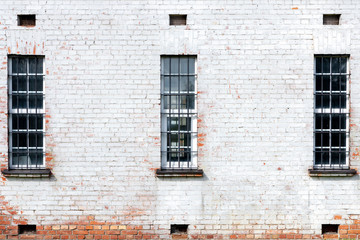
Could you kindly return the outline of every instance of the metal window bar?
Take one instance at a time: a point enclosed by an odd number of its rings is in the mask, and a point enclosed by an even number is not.
[[[324,169],[349,169],[348,161],[349,155],[349,80],[348,56],[319,56],[315,57],[314,90],[314,167]],[[324,67],[325,63],[324,58],[329,62],[329,71],[326,73]],[[337,61],[338,69],[337,73],[332,71],[335,65]],[[329,84],[329,88],[325,90],[325,84]],[[321,71],[319,68],[318,63],[321,62]],[[337,120],[339,126],[334,126]],[[345,66],[345,71],[343,72],[342,66]],[[319,80],[318,76],[320,76],[320,84],[318,82]],[[318,124],[319,118],[321,123]],[[336,79],[338,82],[336,85]],[[320,90],[317,88],[320,86]],[[325,120],[327,123],[325,126]]]
[[[163,73],[164,69],[162,71],[161,77],[162,81],[162,90],[161,94],[162,108],[162,119],[166,119],[166,121],[162,120],[162,124],[167,124],[166,131],[162,126],[162,136],[166,135],[166,151],[161,154],[166,154],[167,168],[190,168],[193,157],[197,152],[193,150],[192,141],[195,136],[197,136],[197,132],[193,131],[193,125],[192,121],[197,115],[195,111],[196,101],[196,97],[195,88],[191,93],[190,88],[190,77],[194,77],[195,82],[196,74],[190,74],[190,59],[195,57],[188,57],[180,56],[173,57],[165,56],[169,59],[168,74]],[[186,73],[181,73],[180,59],[183,59],[187,57],[187,68]],[[177,73],[172,68],[172,61],[177,61],[177,67],[178,71]],[[181,81],[186,77],[186,89],[181,89]],[[175,79],[177,87],[173,90],[172,81],[174,77]],[[168,91],[165,90],[166,80],[168,76]],[[185,123],[185,128],[181,125]]]
[[[39,57],[31,57],[18,56],[14,57],[9,57],[9,98],[9,154],[10,158],[9,165],[9,169],[36,169],[43,168],[45,164],[44,143],[44,100],[43,65],[43,58]],[[20,73],[20,61],[25,61],[26,70]],[[30,78],[32,78],[34,89],[30,89]],[[15,90],[13,84],[14,82],[14,76],[16,79],[16,88]],[[39,75],[42,82],[38,87]],[[21,129],[20,124],[25,125],[25,129]],[[34,61],[33,67],[30,64],[30,60]],[[33,129],[30,125],[31,121],[34,124]],[[16,126],[14,126],[13,121],[15,117]],[[20,88],[25,88],[25,91],[20,91]],[[20,101],[25,101],[21,107]],[[22,78],[22,82],[19,82],[20,75]],[[16,146],[14,146],[14,137],[16,141]],[[17,64],[15,69],[12,64]],[[42,123],[38,126],[39,119]],[[16,104],[12,101],[16,98]],[[42,72],[37,72],[40,68]]]

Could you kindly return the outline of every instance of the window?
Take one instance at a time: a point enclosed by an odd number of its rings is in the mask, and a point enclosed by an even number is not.
[[[340,16],[342,15],[338,14],[324,14],[323,17],[323,25],[339,25],[340,20]]]
[[[18,15],[18,26],[33,27],[36,25],[36,16],[34,15]]]
[[[187,15],[169,15],[170,21],[170,25],[186,25]]]
[[[9,82],[8,98],[9,106],[9,169],[39,169],[45,167],[44,156],[44,76],[43,57],[33,56],[9,56],[9,74],[8,78]]]
[[[349,169],[349,79],[348,56],[315,56],[315,87],[314,126],[314,167],[322,169]]]
[[[193,169],[197,168],[197,128],[196,83],[196,57],[192,56],[163,56],[161,59],[161,135],[162,169]]]

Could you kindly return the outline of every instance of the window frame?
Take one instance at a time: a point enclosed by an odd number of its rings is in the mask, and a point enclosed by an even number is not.
[[[197,153],[198,149],[197,142],[197,67],[197,55],[161,55],[160,59],[161,63],[160,69],[161,71],[161,143],[161,169],[197,169]],[[178,137],[178,146],[174,148],[167,146],[172,134],[189,134],[186,136],[190,136],[190,140],[187,148],[190,160],[188,156],[186,161],[181,161],[180,156],[181,150],[180,137]],[[172,59],[177,58],[179,59],[178,74],[171,73],[171,66],[168,74],[165,74],[165,64],[164,62],[166,58]],[[186,130],[180,130],[180,123],[177,124],[179,130],[171,130],[171,121],[169,127],[167,122],[173,118],[179,119],[186,117]],[[194,99],[193,108],[189,108],[188,100],[186,100],[186,108],[181,108],[182,105],[180,96],[192,96]],[[188,58],[188,68],[186,74],[180,74],[180,58]],[[187,90],[183,92],[181,91],[180,82],[181,77],[187,76],[188,81]],[[177,77],[179,78],[177,91],[172,91],[171,86],[171,77]],[[189,78],[194,76],[194,91],[189,91]],[[173,153],[178,153],[178,161],[168,161],[169,157]],[[194,73],[189,72],[190,57],[194,60]],[[169,76],[169,90],[165,91],[165,77]],[[176,104],[177,108],[170,108],[173,106],[171,98],[178,96]],[[167,104],[168,108],[165,107],[165,98],[168,96]],[[168,151],[168,149],[174,149],[177,148],[178,152]],[[188,122],[191,125],[189,130]],[[171,65],[171,59],[170,61],[170,67]]]
[[[36,169],[34,170],[45,169],[46,165],[45,146],[46,148],[45,135],[45,69],[45,57],[42,55],[8,55],[8,145],[9,157],[8,166],[10,170],[29,170]],[[35,134],[36,142],[35,147],[29,147],[29,134],[26,138],[26,147],[13,147],[13,133],[23,133],[30,134],[28,133],[42,134],[42,147],[37,144],[37,137]],[[26,78],[26,90],[24,91],[16,90],[18,91],[13,91],[13,85],[12,80],[14,76],[22,76]],[[26,59],[26,73],[14,73],[12,67],[14,59]],[[13,94],[18,95],[26,96],[26,108],[13,108]],[[14,130],[13,125],[13,118],[15,115],[26,117],[26,129],[19,129],[20,124],[17,130]],[[26,164],[15,164],[13,155],[16,150],[19,152],[21,151],[27,155]],[[30,154],[40,154],[41,151],[42,157],[42,164],[31,164]],[[37,124],[39,123],[35,119],[35,129],[30,129],[30,116],[36,119],[40,116],[42,117],[42,128],[38,128]],[[30,76],[35,76],[35,91],[30,91]],[[36,89],[37,76],[42,76],[42,90]],[[30,59],[36,59],[35,66],[35,71],[30,72]],[[29,95],[35,96],[35,107],[31,108]],[[42,72],[37,72],[38,59],[42,59],[41,63],[42,65]],[[40,108],[36,106],[39,95],[42,102],[42,107]],[[18,87],[20,86],[18,80],[17,82]]]
[[[350,120],[349,116],[350,102],[350,55],[344,54],[331,55],[327,54],[322,55],[314,55],[314,79],[313,83],[314,93],[313,107],[314,111],[313,138],[313,165],[314,169],[331,170],[344,170],[350,168]],[[332,73],[332,62],[334,58],[346,58],[346,69],[345,73]],[[341,81],[340,76],[345,76],[346,91],[341,89],[341,83],[339,83],[340,87],[337,91],[332,89],[332,76],[339,76],[339,81]],[[316,134],[322,134],[325,133],[329,133],[328,146],[324,150],[324,146],[318,147],[316,141]],[[317,72],[317,64],[316,62],[318,58],[324,59],[325,58],[329,58],[329,72],[324,72],[323,65],[323,59],[322,62],[322,68],[320,73]],[[317,96],[329,96],[329,107],[327,108],[323,107],[324,99],[323,97],[321,101],[322,107],[317,107]],[[320,120],[321,126],[323,126],[323,116],[329,115],[328,128],[320,127],[322,128],[316,128],[317,118],[320,114]],[[317,162],[316,153],[320,153],[328,153],[328,163],[323,164],[321,155],[320,164]],[[340,145],[337,147],[332,145],[332,134],[339,133]],[[334,149],[338,149],[339,157],[339,163],[332,163],[332,153],[337,151]],[[324,85],[323,76],[329,76],[329,91],[324,91]],[[340,103],[338,108],[334,108],[332,100],[333,96],[339,96]],[[332,128],[332,122],[335,115],[339,118],[339,128]],[[317,76],[322,76],[321,90],[317,92]],[[345,133],[345,146],[341,147],[341,134]],[[341,107],[341,97],[345,95],[345,107]],[[341,153],[345,151],[345,163],[341,163]],[[343,129],[341,119],[345,119],[345,127]],[[321,137],[321,145],[323,142],[323,137]]]

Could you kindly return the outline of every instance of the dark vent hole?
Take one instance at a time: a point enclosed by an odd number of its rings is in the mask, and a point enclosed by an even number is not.
[[[323,17],[323,25],[339,25],[340,15],[341,14],[324,14]]]
[[[170,25],[186,25],[187,15],[169,15],[170,17]]]
[[[181,234],[185,233],[186,235],[188,228],[189,225],[187,224],[172,224],[171,227],[171,234]]]
[[[339,225],[340,224],[322,224],[322,234],[336,234],[338,233]]]
[[[35,15],[18,15],[18,26],[26,26],[28,27],[35,26],[36,20]]]
[[[18,228],[19,234],[35,234],[36,232],[36,225],[18,225]]]

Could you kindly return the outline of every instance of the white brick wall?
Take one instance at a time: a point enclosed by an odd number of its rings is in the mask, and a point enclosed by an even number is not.
[[[92,215],[99,221],[117,221],[134,224],[154,224],[165,230],[172,223],[190,223],[190,231],[200,230],[201,234],[253,233],[260,236],[267,230],[282,229],[293,231],[300,230],[304,234],[320,234],[323,222],[345,224],[352,214],[360,214],[360,192],[359,177],[345,178],[324,178],[310,177],[307,172],[313,161],[313,68],[314,54],[350,54],[351,88],[351,167],[359,167],[360,132],[360,60],[360,24],[359,20],[360,2],[351,0],[337,0],[277,1],[273,0],[235,1],[189,1],[185,0],[141,1],[48,1],[2,0],[0,7],[0,143],[1,163],[6,165],[7,153],[7,54],[29,54],[46,55],[46,109],[48,116],[46,143],[46,151],[53,156],[52,164],[54,177],[50,179],[3,179],[0,183],[0,194],[31,223],[42,225],[78,221],[80,217]],[[199,133],[204,135],[204,146],[200,147],[198,162],[206,175],[201,179],[187,178],[162,179],[155,177],[155,169],[160,167],[160,58],[162,54],[197,54]],[[17,26],[17,16],[21,14],[37,14],[37,27],[25,29]],[[342,13],[340,26],[322,26],[323,13]],[[188,26],[168,26],[168,14],[188,14]],[[333,220],[335,215],[342,215],[342,220]]]

